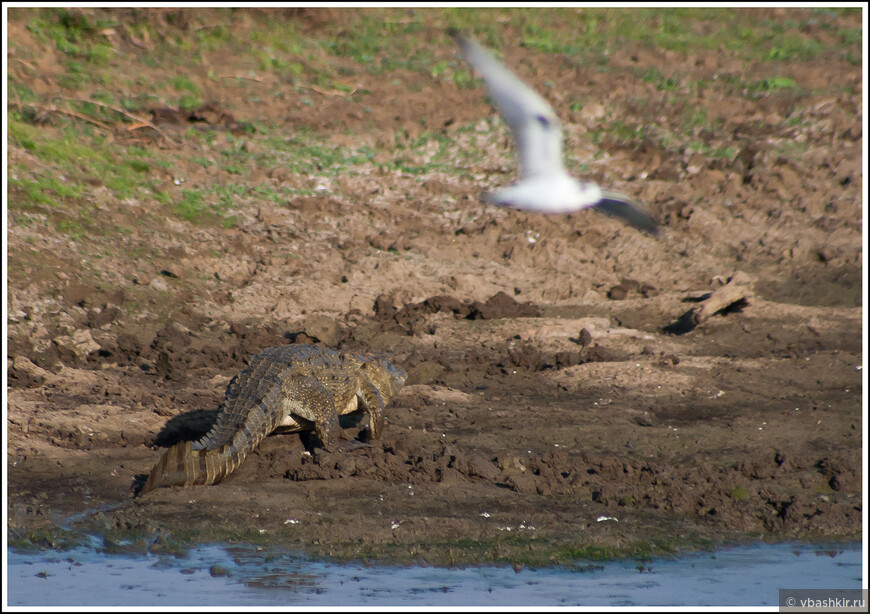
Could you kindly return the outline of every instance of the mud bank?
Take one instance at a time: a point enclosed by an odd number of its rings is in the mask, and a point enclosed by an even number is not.
[[[199,27],[219,22],[241,39],[277,20],[260,12],[190,12],[188,22],[162,19],[163,35],[141,40],[134,12],[118,12],[114,52],[101,80],[72,82],[45,67],[63,64],[64,51],[40,44],[29,12],[9,12],[12,84],[39,93],[49,84],[79,97],[97,96],[124,74],[142,74],[162,97],[175,70],[156,54],[187,38],[207,60],[186,75],[216,105],[190,115],[152,113],[153,132],[130,128],[124,115],[103,119],[117,146],[139,157],[149,188],[124,197],[84,170],[70,170],[53,160],[72,115],[28,115],[25,95],[9,150],[10,175],[38,180],[46,167],[91,186],[52,205],[33,200],[22,182],[10,186],[7,362],[8,528],[11,541],[52,547],[76,540],[68,529],[105,535],[106,545],[153,551],[208,541],[271,543],[338,558],[439,562],[561,562],[575,558],[660,553],[725,541],[858,539],[862,512],[861,70],[843,52],[785,61],[739,57],[727,48],[666,51],[629,40],[596,64],[522,45],[524,28],[481,12],[499,28],[503,58],[552,99],[566,129],[571,171],[638,197],[662,224],[662,237],[650,238],[592,211],[550,217],[487,207],[478,200],[482,189],[509,182],[514,164],[507,135],[479,87],[382,62],[380,73],[346,55],[328,57],[316,41],[335,38],[361,13],[336,9],[327,20],[315,11],[279,15],[314,55],[299,62],[306,79],[317,66],[355,83],[341,95],[323,94],[269,71],[247,79],[251,57],[205,47]],[[410,373],[405,387],[387,409],[385,434],[372,447],[342,455],[326,453],[306,434],[271,435],[237,471],[217,486],[158,490],[136,500],[132,493],[166,447],[207,431],[230,378],[263,348],[284,343],[310,343],[386,354]],[[785,26],[793,36],[826,41],[830,28],[860,28],[860,14],[773,9],[733,17]],[[674,324],[739,271],[750,281],[748,299],[686,331]],[[432,41],[433,61],[459,72],[461,63],[434,11],[409,14]],[[569,11],[547,23],[555,37],[583,15]],[[773,89],[772,72],[796,82],[796,87]],[[200,217],[185,216],[184,204],[202,204]]]

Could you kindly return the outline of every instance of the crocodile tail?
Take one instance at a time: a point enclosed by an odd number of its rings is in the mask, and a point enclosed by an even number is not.
[[[192,450],[192,441],[184,441],[173,446],[166,451],[154,467],[139,494],[140,496],[156,488],[163,486],[180,486],[205,485],[217,483],[240,465],[246,455],[239,453],[239,449],[231,444],[224,445],[212,450]]]

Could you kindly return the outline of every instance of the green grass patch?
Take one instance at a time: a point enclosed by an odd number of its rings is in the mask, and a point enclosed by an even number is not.
[[[600,142],[601,138],[604,134],[609,134],[619,141],[628,142],[643,140],[649,137],[645,126],[641,125],[630,125],[620,120],[618,120],[610,123],[608,127],[602,130],[593,131],[593,142]]]
[[[780,76],[772,76],[761,80],[752,84],[750,88],[762,91],[773,91],[781,89],[793,89],[797,87],[797,83],[796,80],[790,77]]]
[[[199,88],[188,77],[181,75],[170,79],[169,84],[178,91],[185,91],[194,94],[199,94]]]
[[[115,19],[112,10],[41,8],[11,13],[61,62],[62,74],[54,76],[61,87],[77,89],[87,85],[87,102],[64,102],[67,108],[107,123],[129,122],[99,102],[135,112],[156,104],[177,104],[188,111],[201,105],[205,90],[198,77],[187,72],[184,62],[230,56],[239,61],[227,72],[212,60],[211,80],[236,88],[253,88],[244,100],[297,96],[292,85],[318,86],[340,93],[358,86],[356,77],[375,75],[400,85],[410,81],[402,71],[413,71],[430,78],[451,81],[459,88],[482,86],[459,56],[444,26],[453,26],[478,38],[499,56],[507,38],[538,54],[560,55],[566,64],[588,70],[626,71],[668,94],[663,101],[648,88],[643,93],[664,107],[699,88],[714,88],[727,95],[798,97],[807,94],[799,85],[800,68],[787,68],[797,79],[781,74],[785,65],[827,57],[841,60],[849,54],[860,60],[863,35],[854,11],[792,10],[782,19],[752,18],[747,11],[713,8],[598,8],[541,10],[537,8],[364,9],[355,11],[352,29],[344,19],[323,23],[317,31],[299,27],[300,21],[274,12],[215,10],[207,13],[168,11],[157,22],[141,11]],[[190,162],[202,167],[218,166],[240,184],[255,169],[283,167],[303,181],[277,189],[255,185],[240,193],[235,186],[163,191],[155,185],[177,166],[170,153],[123,147],[89,124],[64,115],[62,129],[37,123],[44,120],[32,108],[49,102],[24,84],[10,78],[9,142],[39,158],[39,171],[15,172],[10,187],[17,208],[77,209],[84,194],[102,186],[111,190],[111,199],[150,198],[197,223],[233,224],[246,199],[264,198],[277,202],[294,194],[312,194],[312,177],[354,176],[380,166],[418,176],[434,171],[459,175],[469,172],[456,162],[473,158],[476,145],[492,143],[492,129],[502,130],[497,119],[484,134],[474,134],[473,124],[449,138],[436,132],[413,136],[397,131],[382,163],[378,151],[365,147],[336,147],[314,130],[298,130],[288,139],[274,125],[259,126],[250,152],[242,139],[223,132],[190,130],[182,137],[210,148],[185,154]],[[727,121],[710,118],[705,110],[676,106],[686,110],[663,126],[642,117],[614,122],[609,115],[588,136],[599,145],[605,137],[624,143],[655,142],[674,152],[689,148],[713,157],[734,158],[735,148],[714,138]],[[609,65],[612,54],[629,45],[684,54],[707,50],[734,50],[732,56],[757,63],[753,81],[745,81],[740,70],[705,81],[668,67],[636,69]],[[157,80],[147,68],[118,81],[106,70],[117,54],[105,32],[111,28],[141,42],[131,63],[167,70]],[[281,88],[269,89],[244,79],[223,79],[229,73],[254,77],[265,71],[280,76]],[[300,88],[297,98],[314,107],[322,97]],[[32,64],[36,52],[24,49],[21,58]],[[570,103],[571,110],[581,111],[585,100]],[[34,71],[22,64],[21,76]]]
[[[181,189],[180,198],[176,199],[173,207],[174,213],[183,219],[198,225],[219,225],[223,227],[233,227],[237,222],[237,217],[232,211],[241,206],[245,206],[244,197],[251,191],[246,185],[216,185],[206,189]]]
[[[809,143],[805,142],[796,141],[792,139],[781,139],[783,140],[778,140],[773,143],[773,148],[785,157],[789,159],[797,160],[810,149],[811,145]]]
[[[39,177],[38,180],[9,178],[8,185],[12,188],[16,188],[18,192],[15,198],[10,197],[9,204],[10,209],[19,208],[32,208],[36,206],[43,205],[55,208],[61,206],[61,202],[65,199],[74,199],[82,196],[82,186],[66,183],[53,175]]]
[[[734,487],[728,491],[727,495],[731,498],[735,500],[741,501],[749,499],[750,493],[747,489],[740,487]]]
[[[36,18],[28,22],[27,29],[40,41],[53,44],[58,50],[67,55],[85,60],[87,62],[97,64],[106,64],[113,51],[112,45],[103,32],[114,25],[113,21],[94,18],[85,11],[62,8],[44,8],[39,10]]]
[[[640,43],[652,49],[686,53],[696,50],[715,50],[721,47],[737,52],[742,59],[764,61],[803,61],[815,59],[831,48],[802,30],[821,19],[838,19],[842,14],[827,14],[816,16],[795,12],[795,19],[779,21],[752,18],[728,8],[639,8],[633,9],[585,8],[580,13],[570,10],[511,9],[505,12],[460,10],[446,11],[449,24],[460,29],[472,30],[488,44],[498,47],[500,40],[492,34],[494,22],[499,16],[509,15],[511,24],[518,24],[522,29],[523,45],[545,53],[558,53],[577,63],[608,64],[610,52],[625,43]],[[860,28],[853,28],[840,36],[842,44],[839,50],[856,48],[861,38]]]
[[[517,564],[530,567],[537,567],[557,565],[581,566],[617,559],[647,559],[657,556],[672,554],[677,551],[676,543],[665,539],[638,541],[618,546],[610,546],[598,544],[566,545],[530,534],[507,534],[476,539],[462,538],[447,541],[438,539],[408,543],[361,545],[357,543],[343,543],[331,544],[327,547],[310,546],[311,553],[320,556],[327,556],[336,561],[368,561],[409,563],[424,561],[434,565],[497,564]]]
[[[216,162],[208,158],[198,156],[189,159],[190,162],[202,167],[205,168],[211,167],[216,165]]]
[[[178,99],[178,106],[187,111],[193,110],[202,106],[202,103],[198,96],[190,94],[185,94]]]
[[[669,77],[665,77],[661,70],[657,68],[648,68],[643,71],[642,79],[647,82],[655,85],[656,89],[660,91],[676,91],[681,89],[681,83],[679,80]]]
[[[853,46],[861,48],[863,39],[863,32],[861,28],[847,28],[838,30],[838,34],[840,37],[842,44],[849,46]]]
[[[798,85],[794,78],[786,76],[775,75],[759,80],[744,84],[741,94],[747,98],[754,100],[767,95],[778,94],[785,94],[795,96],[799,96],[806,91]]]
[[[48,549],[62,551],[73,549],[88,544],[90,536],[79,531],[69,530],[54,526],[44,528],[33,529],[29,528],[8,528],[8,546],[17,550],[30,551],[39,551]]]
[[[31,14],[35,16],[26,23],[26,27],[36,40],[61,52],[64,58],[60,63],[66,71],[57,78],[57,84],[66,89],[79,89],[87,83],[102,83],[104,79],[103,73],[117,54],[107,34],[117,23],[113,20],[96,17],[88,10],[46,7],[37,9]]]
[[[366,147],[362,147],[355,150],[347,148],[322,145],[322,139],[312,137],[303,133],[289,138],[270,136],[266,137],[266,144],[275,152],[281,153],[272,160],[282,166],[287,167],[292,173],[318,174],[329,176],[335,176],[348,170],[351,166],[370,162],[374,156],[374,152]]]
[[[203,202],[203,195],[202,191],[185,189],[181,191],[181,197],[175,205],[175,212],[183,219],[190,221],[195,221],[201,217],[208,207]]]
[[[854,13],[847,11],[794,11],[787,20],[753,19],[745,13],[728,8],[626,8],[542,9],[536,8],[407,8],[400,11],[388,8],[368,8],[355,11],[352,29],[342,22],[324,23],[316,34],[298,28],[296,21],[273,14],[215,9],[206,17],[192,12],[195,23],[177,27],[183,11],[168,11],[163,18],[167,27],[160,31],[143,10],[117,24],[111,10],[47,8],[32,10],[25,26],[40,40],[53,45],[75,63],[66,65],[65,86],[74,87],[97,77],[92,68],[109,64],[116,52],[105,32],[121,28],[132,38],[150,42],[137,57],[144,65],[157,68],[184,55],[184,62],[197,61],[209,54],[229,54],[250,59],[250,69],[271,72],[341,90],[343,75],[360,73],[380,74],[402,68],[454,80],[461,87],[469,82],[460,60],[447,60],[434,49],[454,46],[446,33],[433,36],[430,24],[436,11],[439,24],[472,33],[498,52],[505,29],[519,30],[522,45],[541,53],[560,54],[575,65],[606,66],[612,52],[627,43],[644,45],[651,49],[687,53],[697,50],[729,49],[748,60],[781,62],[810,60],[832,51],[859,59],[863,35],[860,27],[844,27],[839,24]],[[188,77],[180,74],[171,80],[173,89],[186,95],[179,104],[188,109],[199,102],[200,88]],[[832,44],[812,33],[820,28],[836,31],[838,43]],[[359,68],[342,65],[341,70],[330,58],[352,59]],[[664,78],[656,80],[657,85],[667,89],[679,85]]]
[[[37,126],[24,121],[20,114],[13,111],[8,116],[9,145],[23,147],[39,160],[39,164],[21,168],[10,166],[9,190],[10,209],[40,209],[54,213],[48,218],[59,231],[79,237],[85,230],[103,233],[110,230],[99,216],[93,215],[93,197],[84,198],[101,185],[111,191],[111,200],[118,201],[133,197],[146,195],[150,187],[152,162],[150,153],[140,147],[132,146],[126,148],[103,137],[93,136],[73,125],[60,130],[47,126]]]
[[[196,31],[195,35],[197,42],[204,50],[211,51],[215,51],[235,42],[236,40],[231,29],[224,24],[219,23],[202,27]]]
[[[567,561],[572,560],[582,560],[603,561],[621,558],[631,558],[646,559],[672,553],[676,551],[675,543],[667,540],[656,540],[652,541],[640,540],[621,547],[598,544],[566,547],[559,550],[557,556],[559,560]]]

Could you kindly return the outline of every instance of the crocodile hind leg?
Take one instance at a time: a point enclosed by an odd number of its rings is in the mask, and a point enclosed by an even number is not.
[[[322,384],[313,377],[309,376],[286,380],[282,387],[282,410],[286,413],[292,413],[306,420],[314,423],[315,431],[324,448],[331,451],[339,448],[341,429],[332,393]]]

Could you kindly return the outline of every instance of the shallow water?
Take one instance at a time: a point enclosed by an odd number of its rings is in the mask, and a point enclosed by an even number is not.
[[[41,605],[179,605],[221,606],[242,605],[315,605],[496,606],[599,605],[777,606],[779,588],[861,588],[863,569],[861,543],[829,546],[790,544],[737,547],[675,558],[586,564],[579,562],[575,569],[555,567],[516,571],[511,567],[440,568],[328,563],[293,554],[268,553],[248,547],[212,545],[195,548],[185,557],[109,555],[82,548],[65,552],[8,552],[8,604],[12,606]]]

